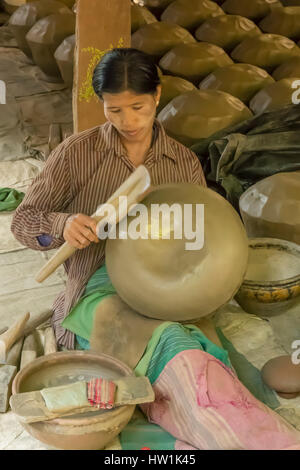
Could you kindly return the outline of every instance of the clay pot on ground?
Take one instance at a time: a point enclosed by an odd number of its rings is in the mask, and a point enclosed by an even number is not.
[[[165,74],[168,74],[181,77],[197,85],[199,84],[200,80],[204,78],[216,68],[232,64],[233,62],[224,50],[212,44],[204,43],[195,43],[193,44],[182,44],[173,48],[163,56],[159,63],[160,67]]]
[[[60,46],[56,50],[54,56],[60,71],[62,77],[66,85],[71,89],[73,85],[73,69],[74,61],[75,39],[76,38],[75,34],[64,39]]]
[[[259,24],[259,25],[263,32],[277,34],[296,40],[300,37],[300,6],[296,7],[288,7],[280,9],[276,9],[269,13]]]
[[[300,57],[300,48],[291,40],[283,36],[272,34],[262,34],[252,38],[248,38],[244,40],[232,51],[231,55],[232,59],[236,62],[246,63],[258,66],[270,72],[280,65],[288,60],[296,57]]]
[[[196,89],[196,87],[190,82],[186,80],[179,77],[176,77],[164,75],[160,77],[162,88],[162,92],[159,104],[157,110],[158,114],[172,99],[188,91]]]
[[[26,35],[34,24],[40,19],[51,14],[62,14],[71,12],[66,6],[59,1],[53,0],[40,0],[21,5],[11,16],[9,22],[9,26],[15,38],[19,48],[30,58],[32,59],[32,54],[26,39]]]
[[[155,23],[149,24],[142,27],[133,34],[131,38],[131,47],[138,49],[151,55],[155,60],[159,60],[164,54],[177,45],[188,43],[196,43],[196,41],[192,35],[185,29],[177,25],[161,22],[157,22]]]
[[[261,371],[262,379],[270,388],[275,390],[280,397],[287,399],[295,398],[300,395],[300,364],[293,363],[292,359],[292,355],[283,355],[271,359],[264,365]]]
[[[262,34],[259,28],[255,24],[255,23],[248,19],[237,15],[224,15],[216,18],[211,18],[204,22],[195,32],[195,36],[197,40],[215,44],[227,51],[231,51],[235,47],[242,41],[247,38],[257,36]]]
[[[261,19],[267,15],[273,8],[282,7],[280,1],[276,0],[226,0],[222,4],[222,8],[226,13],[246,17],[255,21]]]
[[[218,90],[226,92],[236,97],[247,104],[254,95],[268,84],[274,83],[274,79],[264,70],[255,66],[248,64],[234,64],[224,67],[218,68],[199,83],[199,88],[203,90]]]
[[[293,77],[295,78],[288,78],[280,80],[274,83],[267,86],[258,92],[251,100],[249,104],[251,111],[255,114],[259,114],[268,111],[273,111],[281,108],[285,106],[292,105],[293,101],[294,92],[298,91],[294,89],[299,88],[299,84],[298,87],[293,86],[294,82],[298,81],[300,83],[300,78]],[[297,94],[298,98],[299,98],[299,93]]]
[[[240,199],[239,204],[241,214],[247,233],[249,237],[263,237],[276,238],[290,241],[300,245],[300,171],[298,172],[290,172],[278,173],[268,177],[258,182],[243,193]]]
[[[220,130],[243,121],[252,117],[252,113],[241,101],[225,92],[213,90],[194,90],[183,94],[173,99],[158,115],[158,119],[163,125],[168,134],[185,145],[190,146],[212,135]]]
[[[284,78],[295,77],[300,77],[300,57],[296,57],[296,58],[291,59],[281,65],[275,69],[272,75],[275,80],[279,80]]]
[[[224,15],[224,11],[215,2],[208,0],[175,0],[168,6],[161,16],[161,20],[167,22],[177,24],[192,32],[201,24],[210,17]]]
[[[107,240],[105,257],[108,274],[119,295],[131,308],[147,317],[168,321],[190,321],[208,315],[230,300],[241,284],[247,266],[248,250],[248,240],[242,223],[237,213],[225,199],[215,192],[202,186],[185,183],[157,185],[141,203],[147,208],[146,217],[140,226],[145,239],[140,238],[135,240],[131,237],[111,239]],[[191,207],[191,219],[195,221],[196,205],[200,203],[205,205],[204,243],[193,249],[185,247],[188,240],[184,237],[176,238],[175,227],[183,233],[184,217],[171,215],[171,225],[162,222],[162,218],[158,217],[159,221],[156,228],[156,219],[151,210],[157,204],[165,204],[183,210],[185,204]],[[137,222],[135,216],[127,217],[127,226]]]
[[[144,6],[148,8],[159,20],[160,18],[160,17],[163,12],[173,0],[144,0]]]
[[[149,24],[157,21],[156,17],[146,8],[136,4],[132,4],[131,7],[131,33],[133,33],[146,24]]]
[[[55,14],[39,20],[30,30],[26,35],[26,39],[31,50],[34,62],[39,66],[46,76],[49,81],[53,80],[54,81],[61,80],[61,76],[59,68],[54,57],[54,54],[57,48],[65,38],[75,33],[75,16],[72,12],[68,14]]]

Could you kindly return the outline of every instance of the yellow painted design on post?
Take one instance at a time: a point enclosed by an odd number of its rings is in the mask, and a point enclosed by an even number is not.
[[[115,47],[111,44],[108,49],[102,51],[96,48],[92,47],[82,48],[82,52],[92,53],[92,57],[89,63],[87,71],[86,77],[81,86],[79,92],[79,101],[83,101],[89,102],[94,97],[96,97],[92,84],[92,79],[94,70],[96,66],[101,59],[104,55]],[[116,47],[120,48],[124,46],[124,39],[121,37]]]

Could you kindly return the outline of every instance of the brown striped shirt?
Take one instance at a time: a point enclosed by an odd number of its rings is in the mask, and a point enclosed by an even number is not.
[[[111,123],[107,122],[103,125],[75,134],[64,141],[51,153],[42,172],[33,182],[20,206],[16,209],[11,228],[13,234],[23,245],[36,250],[47,250],[57,248],[64,243],[63,234],[65,222],[70,215],[77,213],[92,214],[98,206],[106,201],[135,169],[134,165],[128,158],[118,133]],[[154,136],[153,143],[143,163],[149,171],[153,185],[176,182],[188,182],[196,184],[206,185],[200,162],[194,153],[178,142],[167,136],[161,124],[156,120],[154,124]],[[104,241],[78,251],[64,263],[68,277],[65,291],[60,294],[53,304],[54,313],[52,321],[58,344],[62,345],[70,349],[74,349],[74,334],[61,326],[61,322],[80,298],[89,279],[104,262]],[[50,234],[53,241],[46,247],[41,246],[37,238],[44,234]]]

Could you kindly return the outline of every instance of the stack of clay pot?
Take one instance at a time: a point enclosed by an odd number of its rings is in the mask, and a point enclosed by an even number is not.
[[[66,0],[62,1],[54,0],[38,0],[20,6],[10,17],[9,25],[15,37],[19,47],[44,73],[46,80],[54,82],[64,80],[68,86],[72,86],[72,75],[73,60],[75,25],[75,15],[69,7],[73,6],[74,0]],[[58,48],[57,59],[55,55]]]
[[[300,2],[296,0],[250,0],[229,0],[221,1],[199,0],[144,0],[144,6],[135,6],[135,18],[132,30],[132,46],[151,55],[162,72],[162,96],[158,111],[158,118],[163,124],[169,134],[186,145],[190,145],[226,127],[236,124],[257,114],[276,109],[294,103],[293,99],[296,95],[297,79],[300,80],[300,30]]]

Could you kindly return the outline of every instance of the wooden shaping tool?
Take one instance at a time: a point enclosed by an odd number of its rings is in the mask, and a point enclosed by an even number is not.
[[[128,202],[127,204],[128,210],[141,201],[149,191],[151,182],[149,173],[145,166],[140,165],[132,174],[108,200],[105,204],[100,205],[95,213],[91,217],[95,219],[98,223],[97,230],[98,234],[99,223],[104,226],[111,221],[111,206],[115,207],[115,214],[118,216],[115,220],[117,224],[121,219],[127,215],[124,210],[122,204],[120,208],[119,199],[122,196],[126,196]],[[73,254],[76,252],[77,248],[73,247],[67,242],[65,242],[54,255],[37,274],[36,281],[38,282],[42,282],[50,275],[65,261]],[[105,209],[107,209],[105,216]]]
[[[10,403],[12,410],[18,417],[21,422],[26,423],[45,421],[74,414],[95,411],[100,411],[97,407],[92,405],[88,402],[86,390],[87,386],[87,382],[76,382],[71,384],[31,392],[19,393],[11,396]],[[116,388],[114,404],[113,408],[125,405],[133,405],[153,402],[155,398],[154,392],[148,378],[144,377],[127,376],[114,381]],[[49,408],[46,403],[45,394],[50,392],[55,399],[55,408]]]
[[[17,321],[4,333],[0,337],[0,364],[6,364],[6,359],[7,353],[13,344],[24,335],[25,324],[26,324],[30,317],[30,313],[26,313]]]

